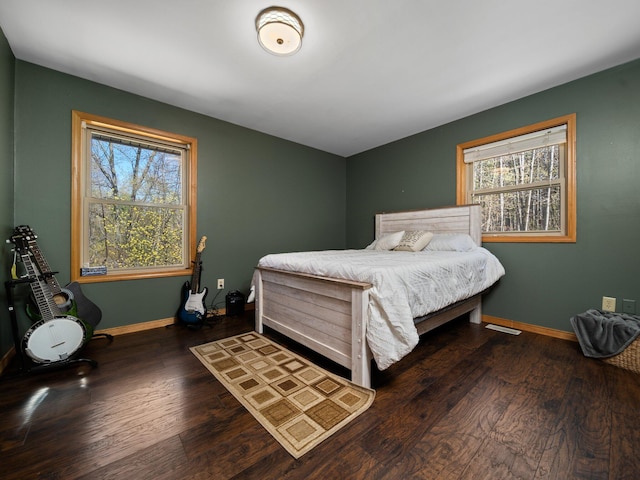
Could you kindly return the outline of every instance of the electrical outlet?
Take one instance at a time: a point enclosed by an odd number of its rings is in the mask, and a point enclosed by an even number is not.
[[[602,299],[602,309],[603,311],[614,312],[616,311],[616,298],[612,297],[603,296]]]
[[[217,289],[224,289],[224,280],[225,279],[221,278],[217,280]]]
[[[623,313],[631,314],[635,314],[636,312],[636,302],[635,300],[627,299],[623,299],[622,303],[622,307]]]

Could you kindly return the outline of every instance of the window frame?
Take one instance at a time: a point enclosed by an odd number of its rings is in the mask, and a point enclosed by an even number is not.
[[[71,282],[88,283],[155,278],[189,275],[193,273],[193,265],[190,261],[195,255],[196,248],[197,216],[197,138],[178,134],[73,110],[72,115],[72,157],[71,200]],[[186,266],[146,269],[97,275],[81,276],[83,248],[88,240],[88,232],[85,228],[87,210],[85,199],[85,180],[88,170],[85,157],[86,148],[85,141],[85,126],[93,126],[103,130],[110,130],[116,133],[135,135],[152,141],[168,142],[185,146],[189,152],[186,167],[185,195],[187,207],[184,233],[187,237],[185,243],[187,249]]]
[[[456,195],[456,201],[459,206],[471,203],[471,183],[473,172],[473,164],[464,162],[464,150],[529,134],[537,131],[566,125],[566,159],[564,167],[564,183],[562,187],[565,193],[564,198],[564,231],[560,233],[534,232],[528,233],[519,232],[509,233],[502,232],[489,234],[482,232],[482,242],[545,243],[576,243],[576,113],[567,115],[541,122],[459,144],[456,147],[456,174],[457,178]]]

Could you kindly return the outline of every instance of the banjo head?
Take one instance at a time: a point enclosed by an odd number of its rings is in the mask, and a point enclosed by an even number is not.
[[[27,332],[23,338],[23,350],[31,359],[38,363],[49,363],[67,360],[81,348],[84,343],[86,335],[86,326],[78,319],[71,316],[60,316],[46,321],[42,320],[33,325]]]

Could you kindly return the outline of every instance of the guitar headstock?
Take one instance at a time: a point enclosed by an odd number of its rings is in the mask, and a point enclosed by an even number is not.
[[[15,245],[16,249],[19,253],[26,253],[29,248],[29,241],[37,237],[33,231],[29,226],[25,225],[21,225],[16,227],[15,227],[9,241]]]
[[[16,235],[21,235],[25,237],[25,239],[29,241],[37,238],[36,234],[30,226],[26,225],[19,225],[14,228],[14,230],[13,234]]]
[[[205,248],[205,243],[207,239],[207,236],[202,236],[202,237],[197,247],[197,253],[201,253]]]

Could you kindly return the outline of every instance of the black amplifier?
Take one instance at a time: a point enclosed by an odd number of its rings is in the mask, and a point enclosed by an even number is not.
[[[238,291],[234,290],[229,292],[226,296],[226,316],[238,316],[244,314],[245,299],[245,295]]]

